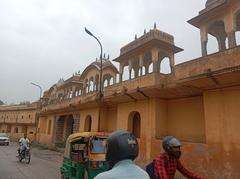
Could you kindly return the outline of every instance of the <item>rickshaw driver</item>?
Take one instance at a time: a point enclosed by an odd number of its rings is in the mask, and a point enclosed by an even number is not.
[[[134,135],[126,131],[117,131],[112,133],[110,137],[107,140],[107,148],[106,159],[110,164],[113,168],[111,170],[98,174],[94,179],[126,179],[134,179],[132,178],[141,179],[149,179],[149,177],[147,173],[139,167],[133,163],[133,160],[138,156],[139,150],[138,144],[137,140]]]

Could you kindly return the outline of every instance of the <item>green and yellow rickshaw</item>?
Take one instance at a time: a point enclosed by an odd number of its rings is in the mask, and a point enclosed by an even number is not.
[[[63,179],[92,179],[98,174],[107,170],[108,170],[108,166],[105,159],[106,147],[106,140],[109,135],[108,133],[94,132],[84,132],[82,133],[75,133],[69,136],[66,142],[62,166],[61,167],[61,174]]]

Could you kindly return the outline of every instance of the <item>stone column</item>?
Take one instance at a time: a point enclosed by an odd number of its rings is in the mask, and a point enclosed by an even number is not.
[[[61,116],[54,116],[54,119],[52,120],[53,124],[52,139],[52,144],[54,147],[57,139],[57,129],[56,131],[57,127],[57,123],[60,117]]]
[[[201,42],[201,46],[202,56],[206,56],[207,54],[207,49],[208,35],[207,28],[206,27],[202,27],[200,28]]]
[[[129,72],[129,81],[131,79],[132,65],[132,63],[131,58],[128,62]]]
[[[132,69],[129,69],[129,81],[131,78],[131,73]]]
[[[117,83],[116,82],[116,77],[117,79],[116,73],[113,78],[113,84]]]
[[[158,68],[159,70],[158,64],[155,60],[153,63],[153,71],[154,73],[158,73],[159,72]]]
[[[132,78],[137,78],[138,76],[138,67],[134,66],[136,67],[132,68],[132,72],[134,73],[134,77]]]
[[[170,58],[169,56],[170,60],[169,58],[170,62],[170,65],[171,73],[174,73],[175,71],[174,65],[175,67],[175,61],[174,54],[171,54]]]
[[[232,31],[227,33],[228,43],[229,48],[231,48],[236,47],[237,43],[236,45],[236,40],[235,31]]]
[[[139,64],[140,68],[139,66],[140,72],[140,76],[142,76],[143,72],[142,68],[143,70],[143,55],[140,55],[139,58]]]
[[[207,54],[207,41],[201,41],[201,44],[202,56],[206,56]]]
[[[138,69],[140,69],[140,76],[144,75],[143,74],[143,67],[142,66]]]
[[[121,73],[119,73],[119,83],[123,82],[122,81],[122,78],[123,74]]]
[[[149,72],[149,68],[150,64],[147,64],[145,67],[145,74],[148,74]]]
[[[123,82],[122,81],[123,74],[123,70],[124,66],[121,64],[120,63],[119,74],[119,83]]]
[[[159,53],[158,49],[154,48],[151,52],[152,54],[152,58],[153,68],[153,72],[156,73],[158,72],[159,67],[158,66],[158,62],[157,64],[158,60],[158,53]]]
[[[90,82],[92,81],[89,81],[88,84],[88,94],[90,91],[91,83]]]
[[[73,114],[73,118],[74,122],[73,127],[73,133],[79,132],[80,124],[80,114]]]
[[[225,43],[226,37],[222,35],[221,35],[218,37],[217,38],[219,49],[219,51],[222,51],[226,49],[226,44]]]

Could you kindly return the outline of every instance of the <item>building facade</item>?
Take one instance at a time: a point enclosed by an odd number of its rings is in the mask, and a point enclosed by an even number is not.
[[[0,132],[5,133],[7,133],[12,140],[18,140],[26,133],[31,141],[35,141],[36,140],[37,126],[39,107],[37,102],[31,104],[17,105],[0,105]]]
[[[65,81],[61,79],[48,90],[44,94],[37,130],[36,141],[50,145],[63,145],[70,134],[75,132],[92,131],[100,131],[111,132],[118,129],[130,130],[138,139],[140,147],[140,154],[137,160],[139,165],[144,166],[156,156],[161,150],[161,142],[163,137],[167,135],[173,135],[183,141],[183,163],[187,164],[190,169],[209,178],[240,178],[240,135],[238,131],[240,112],[240,47],[236,39],[236,32],[240,30],[240,0],[207,0],[205,9],[199,12],[199,14],[188,22],[200,29],[202,50],[202,57],[176,65],[174,60],[175,54],[183,50],[174,44],[174,36],[156,29],[156,25],[149,31],[120,49],[120,56],[113,60],[119,63],[119,70],[114,66],[108,58],[103,58],[103,98],[99,93],[100,60],[97,60],[88,66],[81,74],[77,73]],[[207,44],[209,35],[215,36],[218,43],[219,51],[213,54],[207,54]],[[9,131],[4,117],[1,124],[1,130]],[[163,64],[169,65],[167,72],[162,68]],[[15,123],[10,126],[12,131],[15,127]]]

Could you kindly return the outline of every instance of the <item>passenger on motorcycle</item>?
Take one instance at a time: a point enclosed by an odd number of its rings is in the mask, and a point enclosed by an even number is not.
[[[136,137],[132,134],[126,131],[116,131],[111,134],[111,135],[107,140],[107,146],[106,159],[109,163],[112,168],[111,170],[101,173],[94,178],[95,179],[131,179],[135,178],[138,179],[149,179],[149,177],[147,173],[139,167],[133,162],[138,155],[139,151],[139,148],[138,143]]]
[[[20,145],[18,149],[18,155],[20,155],[20,153],[21,153],[27,149],[29,148],[29,144],[30,142],[28,138],[27,139],[27,135],[25,132],[23,139],[22,137],[19,141],[19,145]]]

